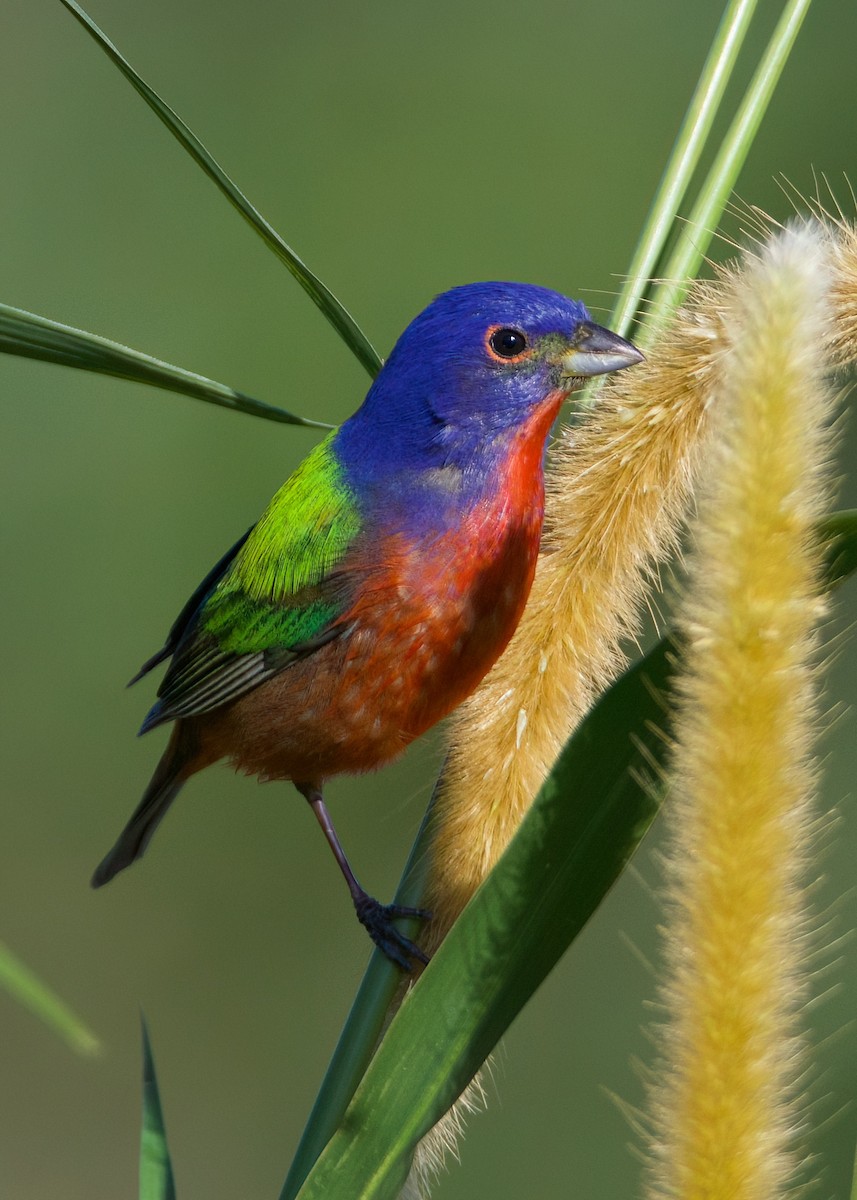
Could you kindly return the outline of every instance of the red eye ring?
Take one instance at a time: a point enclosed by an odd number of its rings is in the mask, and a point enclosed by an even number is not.
[[[519,329],[509,326],[496,325],[489,328],[485,336],[485,347],[488,354],[494,361],[506,364],[517,362],[522,360],[528,356],[529,352],[528,342],[525,334]]]

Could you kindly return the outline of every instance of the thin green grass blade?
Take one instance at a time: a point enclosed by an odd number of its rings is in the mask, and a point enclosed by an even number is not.
[[[146,1022],[142,1018],[143,1070],[143,1112],[140,1157],[140,1179],[139,1194],[140,1200],[175,1200],[176,1193],[153,1057]]]
[[[243,413],[278,422],[327,429],[332,427],[323,423],[300,417],[209,379],[98,336],[4,304],[0,304],[0,352],[32,358],[148,384],[190,396]]]
[[[658,288],[636,340],[644,349],[651,344],[657,332],[686,295],[690,280],[698,273],[714,234],[811,3],[811,0],[788,0],[777,25],[709,173],[663,272],[665,282]]]
[[[346,1026],[311,1120],[280,1200],[395,1196],[407,1172],[414,1146],[461,1092],[505,1029],[588,919],[635,848],[655,812],[654,782],[660,778],[667,746],[667,715],[662,698],[670,672],[670,642],[665,638],[606,693],[572,737],[506,855],[453,928],[385,1038],[346,1114],[345,1105],[354,1085],[357,1056],[371,1056],[390,993],[361,991],[354,1006],[370,1036],[360,1044],[360,1025]],[[826,583],[832,587],[857,570],[857,509],[830,514],[820,525],[819,535],[826,544]],[[301,1189],[301,1180],[332,1127],[338,1130]],[[426,843],[425,825],[410,860],[423,861]],[[420,904],[419,886],[399,895],[405,903]],[[348,1075],[339,1091],[329,1081],[340,1066]],[[363,986],[367,987],[376,964],[373,960]],[[359,1044],[346,1048],[352,1032]]]
[[[4,945],[0,942],[0,985],[22,1005],[56,1033],[72,1049],[81,1055],[93,1055],[100,1052],[101,1045],[97,1037],[70,1008]]]
[[[650,282],[654,267],[663,250],[684,196],[702,153],[757,5],[757,0],[730,0],[724,14],[678,134],[642,233],[627,276],[613,311],[611,327],[624,336],[628,336]]]
[[[181,119],[136,72],[110,40],[75,0],[61,0],[128,80],[162,122],[247,222],[284,264],[372,377],[380,370],[381,360],[364,333],[342,304],[280,236],[224,171],[198,138]]]

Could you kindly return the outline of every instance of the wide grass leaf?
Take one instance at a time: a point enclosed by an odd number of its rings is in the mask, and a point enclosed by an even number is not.
[[[390,1027],[338,1129],[299,1192],[300,1200],[394,1198],[407,1175],[414,1147],[466,1087],[505,1030],[589,918],[631,855],[656,812],[655,783],[665,750],[666,716],[663,691],[669,677],[671,652],[663,642],[616,683],[580,726],[500,862],[456,923]]]

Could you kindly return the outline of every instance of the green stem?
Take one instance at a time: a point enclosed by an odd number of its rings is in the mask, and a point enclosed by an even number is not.
[[[750,84],[664,271],[667,282],[660,287],[652,305],[645,317],[643,328],[636,340],[644,348],[650,345],[670,314],[683,300],[703,261],[726,203],[738,177],[812,0],[788,0],[775,30]]]
[[[757,0],[731,0],[727,7],[680,129],[649,214],[623,287],[614,308],[611,327],[624,336],[628,335],[650,281],[654,266],[663,249],[681,203],[700,157],[757,5]]]

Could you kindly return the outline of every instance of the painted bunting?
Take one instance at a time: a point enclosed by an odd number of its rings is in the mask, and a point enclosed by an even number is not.
[[[333,775],[370,771],[393,758],[471,693],[507,644],[519,620],[533,579],[543,522],[545,443],[562,402],[580,378],[628,367],[643,357],[630,343],[592,322],[584,305],[542,287],[509,283],[481,283],[456,288],[437,297],[404,331],[357,412],[313,450],[276,494],[259,522],[224,555],[185,605],[161,650],[146,662],[134,681],[169,657],[170,665],[140,732],[174,721],[170,740],[138,807],[91,881],[98,888],[138,858],[185,781],[221,758],[264,780],[291,780],[313,809],[346,879],[358,917],[379,947],[404,970],[426,955],[393,924],[396,917],[429,914],[377,902],[360,886],[340,845],[323,799],[323,784]]]

